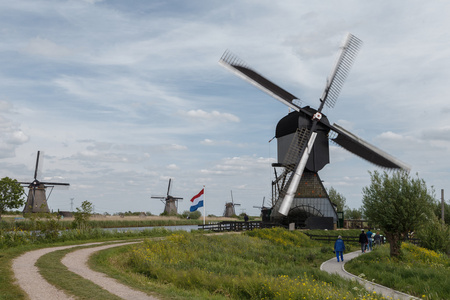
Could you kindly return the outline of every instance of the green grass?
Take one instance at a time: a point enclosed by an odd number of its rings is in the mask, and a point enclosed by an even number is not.
[[[179,233],[160,241],[148,240],[141,244],[131,247],[125,251],[114,249],[103,251],[93,257],[93,264],[102,271],[111,274],[118,279],[131,281],[136,288],[157,291],[164,296],[176,299],[325,299],[363,299],[381,299],[381,297],[365,292],[357,282],[347,281],[337,276],[320,271],[319,266],[324,261],[334,256],[331,250],[325,251],[328,247],[311,240],[301,232],[292,232],[279,228],[256,230],[240,235],[195,235],[188,233]]]
[[[389,255],[389,245],[385,245],[370,252],[360,256],[345,264],[346,270],[367,280],[375,282],[404,292],[425,299],[450,299],[450,260],[448,256],[407,243],[402,243],[402,257],[399,259],[392,259]]]
[[[183,225],[199,225],[203,223],[203,220],[199,219],[171,219],[137,220],[125,220],[89,220],[88,225],[92,228],[113,228],[136,227],[172,226]],[[18,230],[27,231],[41,229],[38,227],[45,227],[51,222],[57,223],[60,229],[72,229],[73,226],[72,221],[51,219],[41,219],[37,220],[31,219],[14,220],[14,218],[2,217],[0,224],[0,230],[10,231],[11,230]]]

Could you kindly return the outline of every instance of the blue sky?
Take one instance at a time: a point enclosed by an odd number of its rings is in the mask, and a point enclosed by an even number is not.
[[[328,118],[411,166],[411,174],[417,174],[438,191],[447,188],[450,169],[450,104],[446,97],[449,93],[450,63],[450,4],[445,1],[376,1],[277,1],[1,1],[0,9],[0,177],[8,176],[23,181],[32,179],[37,150],[45,152],[42,179],[71,183],[70,190],[54,190],[48,202],[51,209],[69,210],[71,197],[76,208],[86,199],[94,204],[96,212],[147,211],[157,214],[163,212],[163,204],[150,196],[165,194],[169,178],[173,178],[173,195],[185,198],[179,205],[179,211],[189,210],[189,199],[206,185],[207,214],[221,215],[232,190],[238,213],[258,214],[263,197],[271,198],[272,163],[276,161],[276,142],[267,143],[273,137],[277,121],[289,112],[287,107],[222,68],[217,62],[226,49],[231,50],[256,70],[300,98],[303,104],[316,107],[344,36],[350,31],[364,42],[335,107],[324,111]],[[370,183],[369,172],[378,168],[332,144],[330,162],[319,174],[326,187],[332,187],[345,196],[351,209],[360,207],[362,188]]]

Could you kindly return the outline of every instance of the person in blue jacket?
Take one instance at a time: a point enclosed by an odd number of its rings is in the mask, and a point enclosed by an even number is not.
[[[344,241],[343,241],[341,236],[338,236],[338,238],[335,243],[334,246],[335,254],[336,252],[337,262],[341,261],[339,259],[340,257],[342,262],[343,260],[344,262],[343,255],[343,251],[345,251],[345,246]]]

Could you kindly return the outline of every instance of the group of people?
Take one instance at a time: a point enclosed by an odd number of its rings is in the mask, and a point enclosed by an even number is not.
[[[376,234],[372,233],[370,229],[365,234],[364,229],[360,230],[362,231],[359,237],[359,242],[361,245],[361,249],[364,254],[367,250],[371,251],[373,250],[373,246],[377,246],[381,245],[381,236],[377,230]]]
[[[361,245],[361,249],[364,254],[367,250],[372,251],[374,246],[376,247],[377,246],[381,245],[382,240],[378,230],[375,234],[369,229],[366,233],[363,228],[359,237],[359,242]],[[334,248],[335,253],[337,258],[337,261],[344,261],[343,254],[345,250],[345,245],[343,239],[342,241],[342,236],[339,236],[335,243]]]

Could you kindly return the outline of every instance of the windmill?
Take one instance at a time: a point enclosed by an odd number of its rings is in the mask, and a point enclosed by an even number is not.
[[[270,221],[270,217],[271,209],[270,207],[266,207],[265,204],[265,197],[263,197],[262,206],[253,206],[253,208],[259,208],[261,211],[262,222],[266,222]]]
[[[170,195],[171,185],[171,181],[172,179],[170,177],[168,185],[167,194],[166,196],[153,196],[150,198],[159,199],[164,203],[165,203],[165,206],[163,214],[172,215],[177,215],[178,201],[180,201],[184,199],[179,197],[174,197]]]
[[[225,208],[223,216],[226,217],[231,217],[236,216],[235,210],[235,206],[240,206],[240,204],[234,203],[233,194],[231,190],[231,202],[226,202],[225,204]]]
[[[275,221],[288,222],[295,222],[298,227],[304,227],[310,217],[327,218],[332,218],[335,225],[337,221],[336,212],[317,173],[329,162],[329,139],[350,152],[382,168],[410,170],[408,166],[376,147],[368,143],[336,124],[331,125],[326,116],[321,113],[326,104],[330,109],[334,107],[345,80],[362,43],[357,37],[348,33],[335,66],[327,80],[326,85],[321,97],[318,109],[314,109],[308,106],[301,107],[299,98],[288,92],[251,69],[247,64],[227,50],[218,62],[223,66],[289,107],[293,111],[279,121],[276,128],[278,163],[273,164],[276,179],[272,182],[273,190],[271,219]],[[281,168],[281,172],[278,176],[277,168]]]
[[[27,202],[23,210],[23,213],[36,213],[40,212],[49,213],[50,211],[48,207],[47,201],[51,194],[55,186],[68,186],[71,184],[67,183],[46,182],[38,180],[38,177],[40,173],[40,161],[42,165],[41,152],[37,151],[37,156],[34,175],[34,180],[31,182],[21,182],[19,183],[29,188],[29,191],[27,197]],[[50,187],[50,193],[46,197],[46,189]]]

